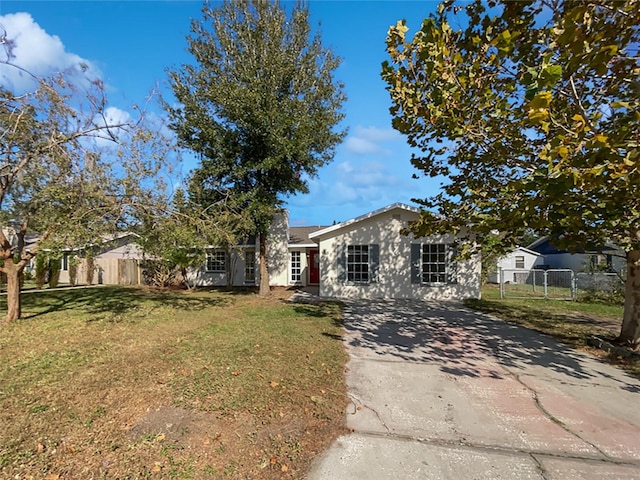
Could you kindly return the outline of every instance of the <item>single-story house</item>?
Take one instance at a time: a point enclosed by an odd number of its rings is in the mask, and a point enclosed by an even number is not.
[[[543,268],[544,264],[544,255],[524,247],[517,246],[506,255],[498,259],[495,272],[490,274],[486,280],[490,283],[499,283],[501,272],[502,272],[504,282],[520,283],[520,281],[527,276],[523,275],[533,269]]]
[[[105,237],[90,262],[82,250],[71,250],[64,252],[61,261],[59,283],[70,283],[71,264],[75,256],[77,262],[76,277],[76,284],[81,285],[89,284],[124,285],[135,285],[143,283],[140,262],[144,257],[141,249],[136,242],[136,234],[124,232],[113,236]]]
[[[268,234],[267,251],[270,285],[276,287],[316,286],[322,297],[370,298],[459,299],[480,297],[480,254],[475,254],[468,258],[456,258],[456,238],[452,235],[443,235],[421,238],[401,234],[409,222],[419,218],[419,209],[397,203],[341,223],[329,226],[290,227],[287,211],[283,211],[275,217]],[[143,283],[140,261],[145,258],[133,234],[127,233],[104,240],[90,264],[80,251],[70,250],[63,255],[59,283],[70,283],[71,258],[77,257],[76,283],[133,284]],[[196,286],[250,286],[259,284],[259,238],[251,237],[232,249],[210,248],[202,267],[189,269],[186,280]],[[93,277],[87,273],[92,267]]]
[[[607,244],[600,248],[590,248],[584,249],[574,252],[557,248],[550,241],[547,236],[537,239],[526,248],[543,256],[544,262],[540,268],[549,269],[570,269],[577,273],[582,272],[607,271],[614,272],[623,272],[626,267],[626,258],[624,252],[613,244]]]
[[[456,238],[452,235],[443,235],[426,238],[417,238],[400,233],[410,222],[419,218],[419,210],[402,204],[394,204],[350,220],[327,227],[289,227],[286,211],[277,216],[269,232],[268,250],[270,286],[317,286],[322,297],[448,299],[480,298],[480,255],[476,254],[467,259],[456,259]],[[206,265],[189,273],[189,280],[198,286],[252,285],[260,281],[257,265],[258,238],[248,244],[239,246],[230,252],[214,248],[207,254]]]

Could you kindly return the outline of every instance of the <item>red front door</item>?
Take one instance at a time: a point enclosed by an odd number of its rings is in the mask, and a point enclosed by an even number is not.
[[[309,284],[319,284],[319,250],[309,250]]]

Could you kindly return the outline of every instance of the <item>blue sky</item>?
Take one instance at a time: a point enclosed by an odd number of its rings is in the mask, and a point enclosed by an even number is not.
[[[388,27],[405,18],[411,32],[419,28],[421,21],[438,6],[436,1],[347,1],[311,0],[309,4],[312,26],[320,25],[324,45],[332,49],[344,60],[336,75],[345,85],[348,100],[344,108],[346,115],[343,125],[349,129],[349,134],[337,150],[333,162],[321,169],[317,178],[311,180],[309,194],[290,197],[286,202],[292,225],[325,225],[346,220],[396,202],[411,203],[411,198],[423,198],[436,193],[440,182],[428,178],[412,179],[411,152],[402,136],[391,128],[390,100],[380,76],[381,62],[386,59],[385,38]],[[168,94],[166,69],[193,61],[186,51],[186,39],[192,18],[200,18],[201,1],[26,1],[0,0],[0,24],[7,32],[7,37],[16,41],[15,62],[37,74],[45,74],[83,61],[106,83],[113,115],[127,115],[133,104],[143,104],[152,87]],[[188,161],[183,165],[182,173],[186,173],[194,164]],[[173,181],[180,182],[179,175]]]

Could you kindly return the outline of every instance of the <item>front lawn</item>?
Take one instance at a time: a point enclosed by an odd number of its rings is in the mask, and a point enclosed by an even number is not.
[[[266,299],[251,293],[160,291],[116,286],[24,294],[24,320],[0,328],[0,478],[93,479],[184,478],[302,478],[313,460],[344,428],[345,391],[343,369],[347,357],[342,344],[341,311],[339,304],[293,305],[284,300],[288,293],[281,291]]]

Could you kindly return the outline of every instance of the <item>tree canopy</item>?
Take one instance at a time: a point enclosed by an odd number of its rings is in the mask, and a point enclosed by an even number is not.
[[[146,206],[154,199],[162,200],[163,184],[157,174],[166,164],[170,144],[156,130],[145,123],[142,116],[138,119],[125,118],[121,121],[111,121],[114,111],[109,109],[102,82],[98,79],[88,79],[78,82],[78,71],[61,73],[49,78],[35,78],[33,91],[16,93],[0,88],[0,216],[3,227],[0,231],[0,271],[7,274],[8,310],[5,320],[12,321],[20,317],[20,276],[26,265],[44,249],[56,251],[71,247],[76,248],[100,242],[104,236],[125,228],[132,217],[132,209],[143,202]],[[37,234],[40,238],[36,246],[24,247],[27,233]],[[3,68],[17,68],[4,61]]]
[[[408,142],[420,152],[411,159],[414,166],[426,175],[444,178],[441,192],[421,201],[426,210],[412,229],[420,235],[448,229],[459,231],[470,226],[478,239],[498,229],[507,243],[529,228],[550,237],[555,246],[574,249],[614,242],[627,252],[628,276],[622,339],[636,344],[640,335],[640,55],[640,4],[637,0],[611,1],[538,0],[513,2],[476,0],[471,3],[443,2],[410,39],[404,20],[389,29],[386,48],[391,59],[382,65],[382,78],[387,82],[392,102],[393,126],[408,137]]]
[[[235,209],[240,208],[251,221],[255,233],[260,234],[260,292],[268,292],[266,234],[275,213],[287,196],[308,191],[308,179],[316,175],[319,168],[331,160],[335,149],[345,135],[337,126],[343,117],[340,108],[345,99],[341,84],[334,79],[334,72],[341,62],[330,49],[323,47],[320,35],[311,33],[308,9],[302,4],[295,4],[289,13],[277,2],[255,1],[225,1],[215,9],[205,2],[202,20],[193,21],[187,49],[194,56],[195,64],[182,66],[169,72],[170,82],[179,106],[167,106],[175,130],[183,146],[197,153],[202,161],[191,178],[190,193],[195,194],[203,206],[229,200]]]

